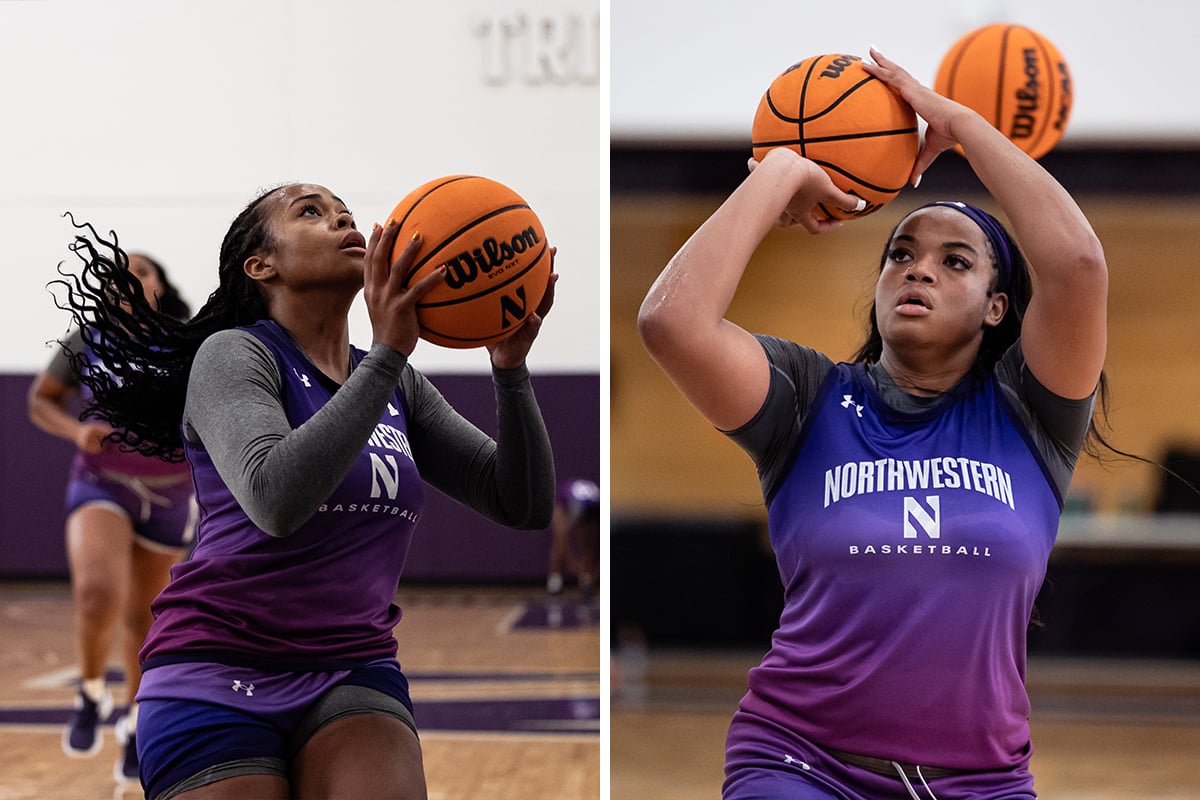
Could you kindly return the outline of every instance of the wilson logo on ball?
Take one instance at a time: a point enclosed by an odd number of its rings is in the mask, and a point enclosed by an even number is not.
[[[1038,54],[1033,48],[1026,48],[1023,52],[1026,79],[1025,84],[1016,89],[1016,110],[1010,128],[1009,137],[1013,139],[1027,138],[1033,135],[1036,122],[1036,113],[1038,109],[1040,68]]]
[[[861,59],[851,56],[843,55],[835,58],[826,64],[824,68],[819,74],[820,77],[835,78],[841,77],[845,69]]]
[[[454,289],[460,288],[476,279],[480,273],[491,275],[493,271],[503,267],[521,254],[542,243],[535,229],[531,226],[513,236],[507,241],[498,241],[494,238],[488,238],[477,248],[462,252],[444,264],[447,269],[445,280],[446,284]]]

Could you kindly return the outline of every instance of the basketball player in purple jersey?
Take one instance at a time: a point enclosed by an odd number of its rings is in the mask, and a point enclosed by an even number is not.
[[[116,724],[124,752],[114,771],[116,779],[138,781],[135,731],[138,709],[134,701],[141,679],[138,652],[151,625],[151,602],[169,581],[171,567],[183,557],[194,533],[193,489],[188,466],[125,451],[109,437],[114,428],[102,419],[81,418],[70,409],[81,390],[80,372],[106,369],[85,345],[79,331],[75,329],[57,349],[47,368],[34,379],[27,396],[30,419],[43,430],[72,442],[78,447],[70,467],[66,500],[67,555],[75,604],[75,632],[81,675],[76,707],[61,740],[64,752],[73,757],[94,756],[102,747],[101,726],[112,710],[113,696],[106,684],[107,659],[119,621],[122,634],[122,654],[129,708]],[[187,319],[190,311],[158,262],[143,254],[129,254],[128,272],[139,280],[143,297],[152,308],[177,319]]]
[[[69,305],[89,319],[107,346],[141,365],[123,380],[164,410],[155,417],[131,419],[126,441],[151,454],[169,455],[182,447],[192,468],[200,514],[195,550],[154,604],[155,621],[141,653],[144,670],[138,736],[142,779],[148,798],[284,798],[302,796],[425,798],[426,792],[417,727],[393,632],[402,612],[393,602],[410,540],[422,514],[425,482],[511,528],[543,529],[551,522],[555,485],[551,448],[524,361],[553,300],[553,273],[540,307],[514,335],[489,347],[499,431],[495,441],[459,415],[408,360],[417,343],[416,303],[443,275],[436,271],[407,289],[401,283],[421,243],[417,235],[390,264],[398,227],[393,222],[364,238],[344,202],[322,186],[295,183],[263,194],[238,215],[221,245],[219,286],[191,323],[141,329],[128,336],[106,316],[118,310],[104,294],[124,295],[105,242],[92,231],[75,239],[86,280],[70,284]],[[369,352],[350,346],[348,309],[363,290],[375,338]],[[96,387],[97,403],[116,419],[129,415],[134,396]]]
[[[971,205],[935,202],[904,216],[887,242],[875,291],[870,337],[851,364],[836,364],[827,356],[781,338],[751,335],[724,316],[756,247],[776,223],[820,233],[840,225],[813,215],[818,201],[853,210],[859,199],[837,189],[820,167],[788,150],[773,149],[673,258],[646,297],[638,323],[647,349],[693,405],[754,457],[768,509],[769,532],[785,591],[785,606],[768,652],[754,670],[728,733],[724,799],[791,800],[1028,800],[1034,796],[1025,676],[1026,632],[1077,456],[1094,431],[1092,416],[1105,357],[1107,270],[1101,245],[1078,206],[1049,174],[973,111],[937,95],[874,50],[866,69],[902,96],[929,125],[912,177],[915,183],[939,153],[960,143],[974,171],[1011,222],[1016,241],[992,216]],[[1031,295],[1029,269],[1037,273],[1037,291]]]

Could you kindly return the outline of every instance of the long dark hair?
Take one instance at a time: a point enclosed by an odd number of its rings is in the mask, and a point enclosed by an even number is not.
[[[59,263],[58,272],[64,277],[49,284],[59,308],[69,311],[87,346],[106,369],[85,371],[80,378],[91,394],[82,414],[109,422],[116,430],[111,436],[126,449],[170,461],[184,460],[180,428],[190,367],[202,342],[217,331],[249,324],[268,317],[267,305],[256,283],[243,273],[244,261],[253,254],[271,252],[275,245],[264,200],[275,190],[264,191],[237,215],[221,243],[218,273],[219,285],[190,321],[153,308],[144,297],[140,282],[128,268],[128,255],[121,248],[114,230],[102,237],[91,224],[67,215],[78,232],[69,248],[79,261],[78,275]]]

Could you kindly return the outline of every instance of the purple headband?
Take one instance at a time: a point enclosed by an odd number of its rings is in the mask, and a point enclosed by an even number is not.
[[[977,207],[957,201],[934,201],[927,206],[939,206],[955,209],[972,219],[981,229],[991,244],[996,260],[1000,279],[997,286],[1000,291],[1007,291],[1011,281],[1013,266],[1013,255],[1008,236],[1000,222],[988,213]]]

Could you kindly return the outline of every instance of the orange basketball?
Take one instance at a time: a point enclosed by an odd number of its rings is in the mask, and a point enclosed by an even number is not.
[[[915,163],[920,144],[916,116],[911,107],[888,87],[863,69],[860,57],[843,54],[829,54],[809,57],[792,66],[769,85],[758,106],[752,126],[753,156],[759,161],[773,147],[786,146],[822,166],[839,188],[864,199],[868,205],[860,212],[817,206],[829,218],[849,219],[873,213],[894,198],[905,185]]]
[[[1072,106],[1072,79],[1066,62],[1057,48],[1042,34],[1020,25],[998,23],[979,28],[965,35],[954,44],[940,63],[933,88],[939,93],[975,110],[1034,159],[1039,158],[1051,150],[1064,136]]]
[[[551,257],[542,223],[523,198],[505,185],[480,176],[453,175],[426,182],[405,196],[388,217],[401,225],[392,255],[393,262],[416,232],[421,234],[422,242],[415,261],[403,279],[406,286],[445,264],[445,278],[422,298],[417,307],[420,336],[430,342],[450,348],[469,348],[499,342],[514,332],[537,307],[545,291],[551,268]]]

